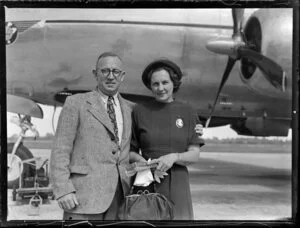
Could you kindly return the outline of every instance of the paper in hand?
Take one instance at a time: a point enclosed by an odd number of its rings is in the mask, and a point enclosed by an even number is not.
[[[154,180],[152,173],[150,169],[151,168],[137,172],[137,174],[133,185],[136,186],[142,186],[144,187],[150,185]]]

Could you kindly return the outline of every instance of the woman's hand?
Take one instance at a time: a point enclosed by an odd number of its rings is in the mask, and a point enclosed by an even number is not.
[[[171,153],[166,155],[165,155],[158,158],[159,159],[154,159],[148,162],[148,164],[158,163],[156,169],[160,171],[165,172],[170,169],[177,160],[177,154],[175,153]]]
[[[197,135],[198,133],[201,137],[203,134],[203,125],[201,124],[196,124],[195,128],[194,128]]]

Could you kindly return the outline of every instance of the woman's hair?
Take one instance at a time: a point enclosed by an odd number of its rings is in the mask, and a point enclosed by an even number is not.
[[[180,81],[179,77],[172,68],[171,68],[167,66],[162,66],[155,68],[151,69],[151,70],[148,75],[148,81],[147,79],[148,88],[151,88],[151,80],[153,73],[157,72],[161,70],[166,70],[169,74],[170,78],[173,83],[174,87],[173,89],[173,93],[176,93],[179,89],[180,86],[182,82]]]

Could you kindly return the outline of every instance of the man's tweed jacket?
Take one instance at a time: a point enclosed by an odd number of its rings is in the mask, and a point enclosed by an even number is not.
[[[120,149],[120,155],[118,159],[118,147],[114,140],[115,136],[112,124],[107,114],[104,104],[96,90],[67,97],[59,118],[55,139],[51,155],[50,166],[51,180],[56,198],[58,198],[72,192],[76,192],[76,196],[79,202],[79,206],[67,212],[86,214],[102,213],[106,211],[110,205],[114,196],[119,176],[122,184],[124,195],[128,194],[130,187],[130,178],[126,175],[125,170],[129,163],[129,153],[131,134],[131,112],[133,107],[132,103],[118,96],[123,117],[123,134]]]

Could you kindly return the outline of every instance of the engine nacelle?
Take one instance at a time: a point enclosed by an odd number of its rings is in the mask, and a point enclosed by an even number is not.
[[[240,75],[243,82],[251,89],[258,93],[273,97],[278,97],[286,99],[291,99],[292,81],[292,51],[293,13],[292,9],[276,8],[270,9],[261,9],[254,12],[245,23],[244,30],[245,38],[248,45],[250,44],[254,50],[273,60],[281,66],[285,73],[285,85],[284,91],[274,87],[266,78],[263,73],[249,60],[244,58],[240,62]]]
[[[286,137],[288,134],[290,127],[290,120],[280,119],[270,119],[263,117],[248,117],[247,119],[241,120],[234,123],[230,125],[231,128],[241,135],[254,136],[282,136]]]
[[[21,97],[15,95],[9,94],[7,94],[7,111],[10,112],[18,114],[27,115],[37,118],[43,118],[43,111],[41,107],[35,102],[27,98]]]

